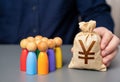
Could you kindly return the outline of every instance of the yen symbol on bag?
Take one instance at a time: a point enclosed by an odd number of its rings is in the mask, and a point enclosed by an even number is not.
[[[90,55],[95,55],[95,53],[94,52],[90,52],[92,48],[95,43],[95,41],[92,41],[92,42],[89,47],[88,50],[86,50],[84,45],[82,41],[83,40],[79,40],[79,42],[82,48],[83,52],[79,51],[78,53],[82,55],[84,55],[84,57],[82,56],[78,56],[78,58],[83,59],[86,61],[83,63],[88,64],[88,60],[90,59],[94,59],[94,57],[87,57]]]

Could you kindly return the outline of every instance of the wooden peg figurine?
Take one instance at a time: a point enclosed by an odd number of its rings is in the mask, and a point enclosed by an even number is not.
[[[46,52],[48,48],[47,42],[46,41],[42,41],[38,44],[38,48],[40,51],[38,58],[38,75],[43,74],[48,74],[49,70],[49,66],[48,57]]]
[[[42,36],[38,35],[36,36],[35,37],[35,41],[38,46],[39,41],[40,42],[42,38]],[[38,47],[35,52],[37,56],[37,60],[40,52],[40,50],[38,50]]]
[[[26,39],[22,39],[20,43],[20,48],[21,46],[22,50],[20,57],[20,70],[22,71],[26,71],[26,61],[28,53],[28,49],[27,51],[26,46],[28,42],[28,40]]]
[[[27,48],[29,52],[28,53],[26,65],[26,74],[33,75],[37,73],[37,58],[35,52],[35,51],[37,48],[37,46],[35,42],[34,41],[30,41],[27,45]]]
[[[48,48],[47,53],[49,61],[49,72],[55,71],[56,69],[56,65],[55,54],[54,49],[55,45],[55,41],[53,39],[49,39],[47,43],[48,43]]]
[[[61,68],[62,66],[62,49],[61,51],[62,39],[59,37],[55,37],[54,40],[56,44],[55,47],[55,51],[56,63],[56,68]]]

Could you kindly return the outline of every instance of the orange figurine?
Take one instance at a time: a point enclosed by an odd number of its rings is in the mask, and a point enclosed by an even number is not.
[[[46,52],[48,48],[47,42],[46,41],[42,41],[38,44],[38,48],[40,51],[38,58],[38,75],[43,74],[48,74],[49,70],[49,63],[48,65],[49,61],[48,63],[48,57]]]
[[[26,64],[26,74],[33,75],[37,73],[37,58],[35,52],[37,48],[37,46],[35,42],[34,41],[30,41],[27,45],[26,48],[27,48],[29,52],[28,53]]]
[[[56,62],[56,68],[61,68],[62,66],[62,51],[60,46],[62,45],[62,39],[59,37],[55,37],[54,40],[56,44],[55,48],[55,52]]]
[[[22,71],[26,71],[26,60],[28,53],[28,49],[27,51],[26,46],[28,42],[28,40],[26,39],[22,39],[20,43],[20,48],[21,46],[22,50],[20,58],[20,70]]]

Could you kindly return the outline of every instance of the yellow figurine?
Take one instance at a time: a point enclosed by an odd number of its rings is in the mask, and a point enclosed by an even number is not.
[[[61,68],[62,66],[62,49],[61,51],[62,39],[59,37],[55,37],[54,40],[56,45],[55,46],[55,51],[56,63],[56,68]]]

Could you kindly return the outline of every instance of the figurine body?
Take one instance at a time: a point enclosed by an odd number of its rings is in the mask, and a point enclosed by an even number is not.
[[[56,47],[55,50],[56,63],[56,68],[61,68],[62,66],[62,52],[60,47]]]
[[[20,70],[22,71],[26,71],[26,59],[28,54],[28,50],[26,49],[22,49],[21,55],[20,58]]]
[[[37,60],[35,52],[28,52],[27,60],[26,64],[27,63],[26,69],[26,73],[30,75],[33,75],[37,73]]]
[[[48,49],[47,54],[48,54],[49,64],[49,71],[51,72],[56,70],[56,66],[55,53],[53,49]]]
[[[48,57],[46,53],[47,52],[41,52],[39,53],[38,62],[38,75],[41,74],[48,74],[49,71],[48,70],[49,66],[48,68]]]

